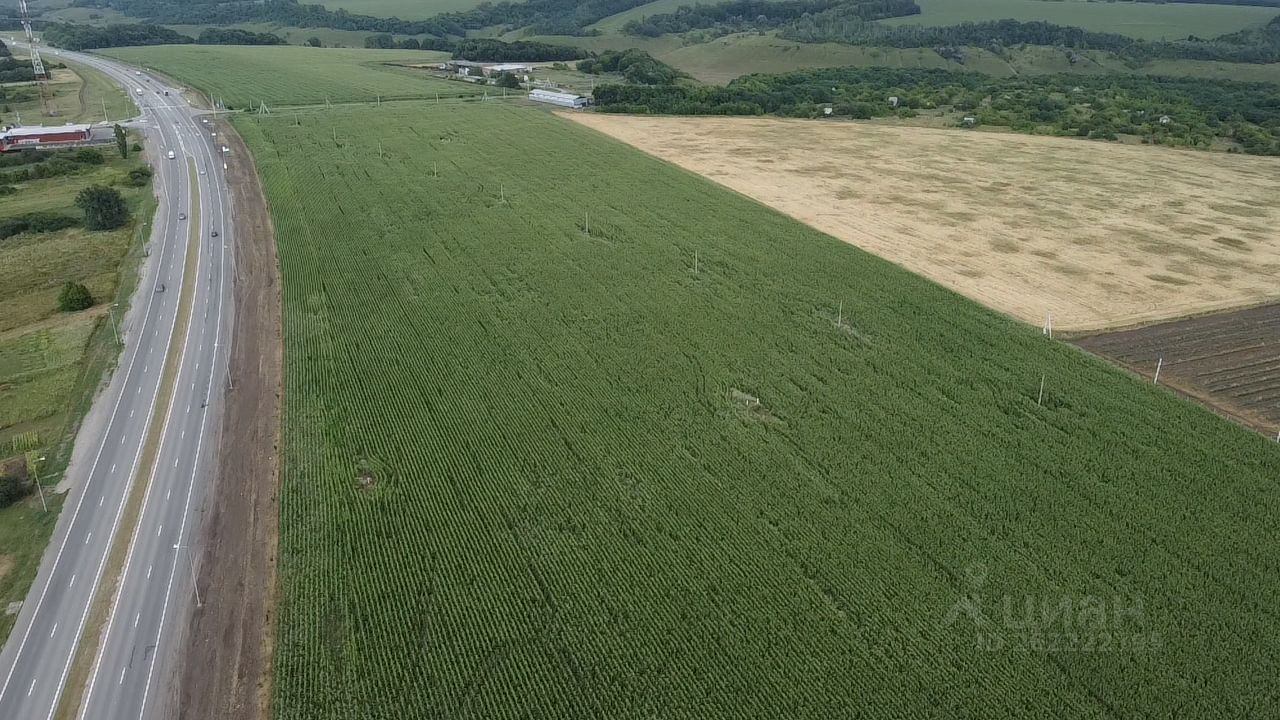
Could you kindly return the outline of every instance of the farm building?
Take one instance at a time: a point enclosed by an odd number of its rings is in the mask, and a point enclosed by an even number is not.
[[[87,124],[44,127],[39,126],[23,127],[8,127],[0,132],[0,153],[27,147],[56,146],[88,142],[91,138],[91,126]]]
[[[525,75],[533,71],[533,66],[527,64],[513,63],[480,62],[460,60],[449,60],[441,65],[441,69],[466,77],[473,77],[480,76],[489,77],[496,74],[507,72],[518,75]]]
[[[572,94],[541,89],[537,89],[530,92],[529,99],[537,102],[541,102],[566,107],[578,109],[586,107],[589,103],[588,98]]]

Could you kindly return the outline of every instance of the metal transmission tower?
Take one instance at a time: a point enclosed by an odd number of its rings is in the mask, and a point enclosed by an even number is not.
[[[26,0],[19,0],[21,19],[29,49],[34,78],[37,84],[40,96],[43,114],[48,115],[48,82],[49,76],[44,66],[37,47],[30,20],[29,10]]]

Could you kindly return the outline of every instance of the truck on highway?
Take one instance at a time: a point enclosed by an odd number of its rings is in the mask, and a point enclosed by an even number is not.
[[[167,152],[168,159],[175,159],[176,156],[174,151],[171,150]]]
[[[135,88],[135,92],[138,96],[143,94],[143,92],[142,88]]]

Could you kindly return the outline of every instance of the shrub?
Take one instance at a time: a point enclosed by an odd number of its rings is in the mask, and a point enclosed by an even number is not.
[[[125,181],[127,185],[134,187],[141,187],[146,185],[150,180],[153,174],[152,170],[148,167],[140,167],[132,169],[128,173]]]
[[[83,148],[78,150],[73,154],[72,159],[76,162],[84,164],[99,165],[105,163],[105,157],[99,150],[91,148]]]
[[[68,281],[64,285],[58,296],[58,307],[61,312],[76,312],[93,306],[94,300],[87,287],[80,283]]]

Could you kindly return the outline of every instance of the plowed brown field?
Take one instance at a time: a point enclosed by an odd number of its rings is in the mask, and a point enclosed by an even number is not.
[[[1158,363],[1160,367],[1159,381],[1205,403],[1226,416],[1273,436],[1280,431],[1280,305],[1272,305],[1183,320],[1133,330],[1109,333],[1081,339],[1076,343],[1152,379]]]

